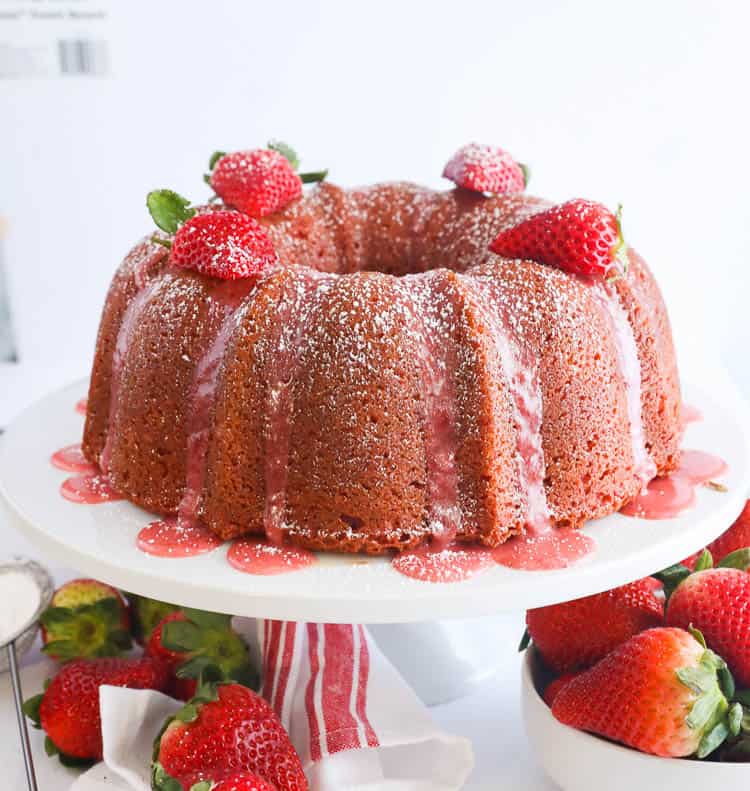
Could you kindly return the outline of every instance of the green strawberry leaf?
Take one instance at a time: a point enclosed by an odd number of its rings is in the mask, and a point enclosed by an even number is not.
[[[528,629],[525,629],[518,647],[518,652],[523,652],[528,648],[532,641],[532,639]]]
[[[74,616],[74,610],[68,607],[61,607],[51,606],[46,609],[40,617],[40,622],[47,630],[51,630],[58,626],[68,624]]]
[[[226,155],[226,152],[217,150],[213,152],[209,159],[209,170],[212,171],[219,159]]]
[[[294,149],[287,144],[281,141],[269,141],[267,145],[268,149],[278,152],[288,160],[293,170],[297,170],[299,166],[299,159]]]
[[[174,234],[182,224],[196,214],[194,209],[190,207],[190,201],[171,190],[163,189],[149,192],[146,201],[147,207],[157,227],[170,234]]]
[[[49,736],[46,736],[44,742],[44,746],[46,754],[51,757],[59,754],[59,750]]]
[[[718,681],[723,693],[728,700],[733,700],[735,696],[736,688],[734,677],[726,663],[724,662],[722,667],[718,668]]]
[[[40,707],[44,694],[40,693],[24,701],[22,708],[25,715],[29,718],[36,729],[41,729],[40,711]]]
[[[750,689],[746,689],[735,692],[734,699],[739,702],[746,706],[750,707]]]
[[[716,750],[727,738],[729,734],[729,726],[723,719],[704,735],[700,742],[696,755],[697,758],[701,759],[705,758]]]
[[[733,703],[730,708],[727,719],[729,732],[732,737],[736,737],[741,733],[744,714],[743,708],[740,703]]]
[[[238,670],[233,672],[232,675],[234,681],[253,690],[257,691],[259,689],[260,681],[260,677],[255,667],[249,663]]]
[[[177,711],[174,716],[178,721],[185,723],[190,723],[195,721],[198,716],[198,710],[197,705],[191,703],[187,703]]]
[[[229,615],[211,612],[190,608],[183,608],[183,611],[188,620],[200,628],[204,629],[227,630],[231,628],[231,616]]]
[[[697,560],[694,567],[694,571],[697,572],[713,568],[713,557],[711,553],[708,549],[705,548]]]
[[[182,786],[177,780],[169,775],[158,761],[153,761],[151,774],[153,791],[183,791]]]
[[[328,169],[324,169],[326,170],[301,173],[298,175],[303,184],[319,182],[324,181],[328,175]]]
[[[678,585],[692,573],[688,567],[678,563],[652,575],[653,577],[662,582],[666,599],[668,600]]]
[[[196,656],[179,665],[175,672],[176,677],[183,679],[198,679],[206,668],[214,663],[212,658],[207,656]]]
[[[78,643],[71,639],[52,640],[44,645],[41,650],[45,653],[58,659],[62,662],[66,662],[80,657],[80,647]]]
[[[191,787],[190,791],[209,791],[212,787],[212,783],[208,781],[204,780],[199,782],[195,784]]]
[[[518,163],[521,170],[523,174],[524,182],[524,188],[527,187],[531,177],[531,170],[529,166],[523,163]]]
[[[743,548],[730,553],[717,563],[718,568],[728,568],[737,569],[743,571],[750,569],[750,548]]]
[[[172,621],[165,624],[161,633],[161,643],[168,650],[182,653],[196,651],[201,647],[203,641],[200,629],[195,624],[188,621]]]

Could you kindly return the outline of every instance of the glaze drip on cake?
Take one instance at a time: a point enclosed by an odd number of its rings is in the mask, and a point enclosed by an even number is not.
[[[625,384],[634,469],[644,487],[655,477],[657,469],[647,450],[642,420],[641,365],[634,335],[626,313],[619,301],[616,291],[607,283],[591,285],[592,292],[604,312],[608,317],[611,323],[620,371]]]
[[[302,344],[326,289],[325,276],[313,271],[303,273],[290,299],[280,305],[278,331],[272,339],[267,376],[267,401],[264,431],[265,463],[265,503],[263,524],[266,536],[271,543],[277,546],[282,544],[286,526],[286,495],[293,394],[292,390]]]
[[[346,190],[325,183],[262,222],[280,261],[243,293],[199,273],[168,267],[164,250],[146,241],[134,249],[114,278],[102,317],[90,389],[83,448],[87,459],[102,466],[116,490],[135,503],[166,516],[196,517],[220,539],[263,535],[307,549],[378,553],[455,540],[495,548],[516,534],[575,527],[615,511],[638,495],[651,472],[666,474],[677,465],[681,400],[669,323],[659,291],[645,263],[632,252],[630,270],[616,285],[593,288],[576,276],[532,261],[501,258],[487,249],[498,233],[544,210],[549,204],[523,195],[487,197],[460,189],[437,192],[406,183]]]

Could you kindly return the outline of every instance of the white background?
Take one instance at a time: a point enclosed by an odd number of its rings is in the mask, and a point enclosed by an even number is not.
[[[88,371],[100,308],[112,271],[135,238],[151,228],[143,203],[148,189],[167,185],[197,199],[208,194],[200,178],[212,150],[254,147],[275,136],[295,144],[307,167],[329,166],[332,180],[346,185],[401,178],[440,186],[442,165],[457,146],[472,140],[497,143],[533,167],[530,191],[558,200],[581,196],[625,205],[625,236],[650,262],[664,288],[682,356],[704,350],[713,361],[723,360],[750,395],[750,375],[745,370],[750,213],[747,188],[750,132],[747,97],[749,13],[744,2],[408,2],[213,2],[111,4],[111,78],[0,79],[0,212],[8,223],[5,251],[22,366],[0,372],[0,423],[31,398]],[[13,34],[9,23],[0,22],[2,35]],[[78,33],[91,35],[83,22]]]

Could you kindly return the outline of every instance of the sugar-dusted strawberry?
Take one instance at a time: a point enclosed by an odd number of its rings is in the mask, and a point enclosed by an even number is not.
[[[211,791],[277,791],[276,787],[264,779],[253,773],[247,772],[240,772],[231,775],[215,785]]]
[[[664,603],[660,583],[652,578],[646,578],[612,590],[560,604],[529,610],[526,617],[528,635],[547,664],[558,673],[565,673],[589,667],[623,642],[639,632],[662,624]]]
[[[211,277],[228,280],[233,280],[254,276],[276,260],[276,255],[272,242],[263,228],[252,218],[237,212],[224,211],[198,215],[190,219],[178,229],[173,240],[169,258],[170,265],[194,270]]]
[[[156,224],[163,231],[174,236],[171,240],[162,236],[152,237],[154,241],[170,249],[169,263],[174,266],[193,270],[208,276],[226,280],[234,280],[255,276],[277,259],[273,243],[263,227],[255,220],[243,213],[229,210],[218,210],[207,207],[192,207],[187,199],[170,190],[154,190],[147,197],[147,206]]]
[[[667,604],[666,621],[671,626],[686,628],[692,626],[702,632],[708,644],[724,658],[740,686],[750,688],[750,575],[745,561],[742,568],[708,568],[694,572],[677,585]],[[736,553],[723,562],[732,562],[732,558],[741,559]]]
[[[46,750],[49,755],[59,754],[62,762],[102,760],[102,739],[99,703],[99,688],[104,685],[164,691],[168,680],[168,670],[162,662],[149,658],[103,658],[88,660],[78,660],[65,665],[46,688],[45,692],[30,699],[24,705],[24,710],[36,727],[43,729],[46,734]]]
[[[194,696],[196,689],[196,680],[208,665],[218,667],[225,679],[239,682],[252,687],[257,684],[257,675],[252,664],[246,643],[231,627],[231,616],[188,608],[181,611],[170,613],[158,624],[145,648],[146,654],[164,661],[169,667],[173,675],[169,692],[176,698],[186,700]]]
[[[580,275],[602,277],[625,272],[627,268],[627,250],[622,236],[619,213],[614,214],[601,204],[581,199],[575,199],[538,213],[514,226],[502,231],[490,245],[492,251],[506,258],[528,259]]]
[[[279,211],[301,196],[303,183],[323,180],[327,172],[300,174],[296,172],[298,165],[297,155],[287,144],[271,142],[267,148],[228,153],[216,152],[208,163],[211,170],[207,180],[218,196],[228,205],[253,217],[260,218]]]
[[[179,611],[181,609],[176,605],[130,593],[124,593],[128,602],[131,621],[131,632],[136,642],[142,645],[148,642],[154,629],[168,614]]]
[[[559,691],[552,706],[553,715],[564,724],[602,736],[650,754],[666,757],[706,756],[715,750],[731,733],[738,733],[737,706],[730,706],[720,683],[720,674],[726,671],[723,660],[703,645],[695,636],[681,629],[662,627],[642,632],[615,649],[597,664],[570,681]]]
[[[152,786],[155,791],[171,791],[176,780],[185,790],[202,781],[219,782],[238,772],[253,772],[274,785],[278,791],[306,791],[308,787],[300,760],[276,714],[265,700],[246,687],[238,684],[206,682],[204,677],[195,697],[167,721],[155,744],[152,771]]]
[[[496,146],[471,143],[458,150],[446,165],[442,175],[460,187],[477,192],[499,194],[511,194],[523,192],[528,181],[528,169],[517,161],[507,152]]]
[[[127,606],[119,591],[104,583],[91,579],[76,579],[64,584],[53,596],[50,605],[41,616],[43,650],[51,657],[60,661],[69,661],[73,659],[120,655],[132,646],[129,630],[130,621]]]

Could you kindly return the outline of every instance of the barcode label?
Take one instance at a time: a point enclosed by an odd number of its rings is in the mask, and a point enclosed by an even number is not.
[[[108,53],[107,42],[103,40],[69,39],[62,39],[57,41],[60,72],[63,75],[84,76],[88,75],[95,76],[107,74],[108,68]]]

